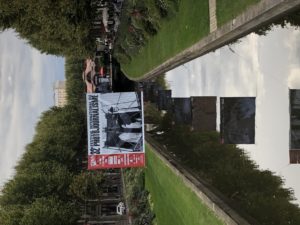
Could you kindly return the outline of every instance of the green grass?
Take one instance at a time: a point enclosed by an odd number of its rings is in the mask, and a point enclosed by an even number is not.
[[[161,27],[157,35],[151,37],[145,47],[135,56],[134,56],[129,64],[123,64],[122,67],[123,72],[129,77],[133,79],[138,79],[144,74],[178,53],[194,44],[209,33],[209,17],[208,0],[181,0],[177,14],[172,18],[161,23]]]
[[[154,204],[154,212],[156,216],[155,221],[157,225],[214,225],[223,224],[199,199],[184,183],[182,179],[175,174],[155,155],[151,149],[147,145],[147,151],[146,156],[147,160],[146,177],[146,188],[150,191],[151,199]]]
[[[259,2],[261,0],[217,0],[216,3],[216,7],[217,13],[216,11],[217,16],[217,20],[218,26],[220,26],[224,24],[230,20],[235,18],[236,17],[245,10],[249,6]]]

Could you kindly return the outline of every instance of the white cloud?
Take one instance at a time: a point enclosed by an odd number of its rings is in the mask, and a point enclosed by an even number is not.
[[[297,68],[291,68],[290,71],[288,78],[288,86],[292,89],[300,89],[300,67],[295,67]]]
[[[25,145],[30,142],[34,133],[34,128],[40,113],[50,107],[53,103],[52,96],[52,85],[55,79],[63,79],[64,72],[63,59],[51,56],[42,55],[37,50],[33,49],[17,38],[14,32],[10,30],[0,34],[0,126],[0,141],[1,145],[0,156],[0,185],[12,176],[13,172],[13,168],[16,164],[16,162],[23,153],[25,149]]]

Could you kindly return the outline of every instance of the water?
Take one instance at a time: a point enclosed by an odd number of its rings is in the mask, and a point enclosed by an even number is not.
[[[300,173],[300,164],[289,164],[289,89],[300,89],[300,29],[289,27],[285,28],[275,27],[267,36],[259,36],[255,34],[251,34],[243,38],[234,44],[226,46],[214,52],[202,57],[198,58],[167,73],[167,81],[172,91],[172,97],[209,96],[218,96],[217,105],[217,130],[220,130],[220,108],[219,97],[256,97],[255,140],[255,145],[239,145],[247,151],[252,159],[263,169],[268,169],[283,177],[286,182],[286,187],[290,187],[294,189],[298,205],[300,202],[300,183],[298,177]]]

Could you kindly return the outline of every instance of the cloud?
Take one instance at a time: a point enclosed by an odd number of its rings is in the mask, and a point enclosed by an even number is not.
[[[226,46],[214,52],[208,54],[202,57],[198,58],[167,73],[167,78],[173,82],[174,92],[174,96],[181,95],[183,93],[187,96],[197,95],[204,96],[256,96],[256,76],[261,75],[258,59],[258,38],[254,35],[250,35],[237,45],[230,46]],[[180,82],[176,81],[180,76]]]
[[[0,156],[0,185],[13,175],[13,168],[18,160],[24,152],[26,143],[31,142],[34,131],[35,124],[40,116],[41,112],[47,109],[53,104],[52,93],[52,86],[54,81],[58,79],[64,79],[64,60],[61,58],[50,56],[40,54],[38,51],[26,45],[24,41],[18,39],[13,31],[9,30],[0,34],[0,126],[0,141],[1,145]]]
[[[177,91],[176,92],[172,92],[172,97],[185,97],[189,96],[188,83],[188,79],[186,79],[187,74],[188,76],[187,70],[188,69],[183,66],[180,66],[175,69],[166,73],[166,79],[170,85],[170,87],[174,90],[176,89]]]
[[[289,50],[289,62],[288,83],[289,88],[294,89],[300,89],[300,46],[299,42],[300,38],[300,34],[299,29],[291,29],[290,34],[289,32],[288,38],[286,38],[285,44]]]
[[[288,84],[289,88],[294,89],[300,89],[300,67],[295,67],[297,68],[291,68],[288,76]]]

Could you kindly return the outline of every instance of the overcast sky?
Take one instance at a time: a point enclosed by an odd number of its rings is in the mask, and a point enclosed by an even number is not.
[[[57,57],[45,55],[27,45],[23,40],[18,39],[16,34],[11,30],[0,33],[0,141],[1,145],[0,154],[0,186],[12,176],[14,167],[17,161],[24,151],[25,145],[31,142],[34,132],[34,128],[37,121],[42,112],[54,105],[53,94],[53,81],[64,79],[64,59]]]
[[[288,88],[300,88],[300,31],[293,28],[286,29],[276,28],[266,36],[260,36],[253,34],[247,36],[237,43],[231,46],[226,46],[203,57],[194,60],[167,73],[167,79],[173,91],[172,94],[174,97],[207,96],[229,97],[232,96],[256,96],[256,145],[244,145],[240,146],[248,151],[250,156],[264,169],[269,169],[275,172],[286,180],[286,186],[294,188],[298,205],[300,202],[300,165],[289,165],[289,107]],[[218,109],[217,125],[219,130],[219,102]]]

